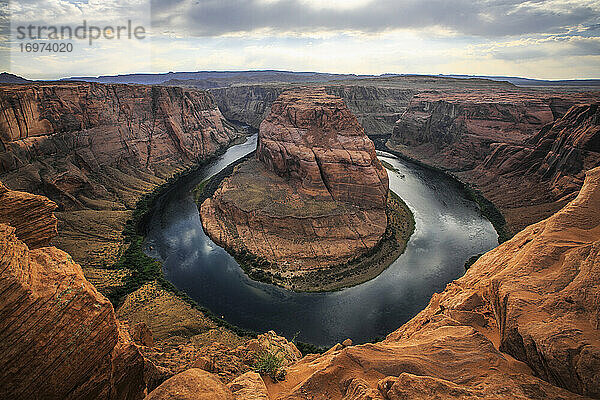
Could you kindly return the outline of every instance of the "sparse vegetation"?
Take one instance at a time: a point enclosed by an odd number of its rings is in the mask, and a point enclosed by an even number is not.
[[[302,354],[304,357],[308,354],[320,354],[324,353],[328,349],[323,347],[314,345],[309,343],[299,342],[293,341],[293,342],[298,349]]]
[[[220,153],[195,166],[173,175],[163,184],[157,187],[151,192],[144,195],[137,203],[131,217],[127,222],[122,234],[123,236],[124,250],[118,261],[112,265],[105,267],[109,269],[125,269],[131,271],[123,280],[123,284],[113,289],[106,295],[116,309],[122,304],[126,296],[138,289],[148,282],[155,281],[164,289],[172,293],[205,315],[217,325],[225,328],[240,336],[256,336],[256,332],[237,327],[212,314],[209,310],[199,305],[185,293],[179,290],[163,276],[161,263],[147,256],[143,250],[143,244],[146,232],[146,226],[154,201],[177,181],[193,173],[217,157]]]
[[[279,350],[271,346],[269,349],[261,351],[256,358],[254,365],[254,371],[260,374],[268,375],[274,381],[279,381],[285,379],[285,370],[282,368],[284,359]]]

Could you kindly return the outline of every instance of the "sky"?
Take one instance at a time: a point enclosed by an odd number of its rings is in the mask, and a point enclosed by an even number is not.
[[[576,0],[521,1],[505,0],[196,0],[25,0],[5,2],[0,2],[0,68],[32,79],[52,79],[69,76],[90,76],[144,72],[154,73],[174,71],[272,69],[340,73],[371,74],[396,73],[500,75],[548,79],[600,78],[600,1]],[[18,27],[80,27],[84,22],[113,34],[117,26],[143,27],[143,38],[99,38],[90,44],[89,39],[67,38],[51,40],[47,37],[20,37]],[[72,44],[71,52],[31,51],[33,44]]]

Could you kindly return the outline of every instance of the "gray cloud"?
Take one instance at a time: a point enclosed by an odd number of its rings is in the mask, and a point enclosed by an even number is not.
[[[567,36],[563,37],[557,37],[539,41],[532,43],[526,43],[503,48],[493,49],[489,52],[494,58],[509,61],[522,61],[539,60],[549,58],[559,58],[583,56],[594,55],[600,55],[600,38],[587,38],[579,36]]]
[[[488,37],[543,33],[561,33],[576,25],[594,30],[600,21],[597,1],[581,1],[569,4],[539,0],[523,2],[512,0],[458,0],[454,1],[436,0],[374,0],[365,5],[350,9],[318,9],[310,7],[300,0],[282,0],[269,2],[258,0],[239,1],[235,0],[152,0],[153,25],[160,30],[168,30],[196,36],[217,36],[230,33],[246,32],[264,28],[279,31],[308,33],[315,30],[327,30],[331,31],[352,30],[369,33],[401,28],[418,29],[434,27],[449,29],[461,34]]]

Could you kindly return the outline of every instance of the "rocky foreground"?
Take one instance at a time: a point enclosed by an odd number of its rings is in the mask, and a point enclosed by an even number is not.
[[[465,276],[449,284],[444,292],[434,295],[429,305],[419,314],[380,343],[357,346],[338,344],[322,355],[309,355],[288,367],[285,381],[276,383],[269,378],[250,373],[242,376],[227,387],[202,370],[191,370],[168,380],[148,397],[152,399],[166,399],[178,390],[182,399],[206,398],[255,399],[368,399],[372,400],[427,399],[553,399],[600,398],[600,269],[600,167],[590,171],[578,196],[555,215],[527,228],[502,245],[486,254],[471,267]]]
[[[244,161],[201,206],[202,224],[213,240],[238,254],[248,253],[275,266],[283,278],[291,281],[311,270],[325,269],[346,263],[366,253],[379,243],[387,229],[388,176],[376,155],[374,145],[341,99],[328,95],[321,89],[298,89],[285,92],[273,103],[270,114],[261,124],[255,160]]]
[[[144,359],[126,331],[116,318],[111,303],[86,280],[80,266],[74,262],[70,255],[54,247],[37,247],[56,233],[56,220],[52,214],[55,205],[46,198],[21,192],[10,191],[0,185],[0,199],[10,199],[10,209],[0,208],[0,314],[0,363],[4,366],[0,371],[0,398],[13,399],[139,399],[145,389],[144,376]],[[21,227],[28,221],[41,228],[36,231]]]

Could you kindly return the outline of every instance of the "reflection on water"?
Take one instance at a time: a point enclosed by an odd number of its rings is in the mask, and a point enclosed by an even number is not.
[[[388,171],[391,189],[403,199],[413,212],[416,224],[415,231],[408,243],[406,251],[391,266],[375,279],[354,287],[335,292],[310,294],[293,292],[250,280],[231,256],[207,237],[203,232],[199,216],[191,191],[199,182],[216,173],[232,162],[255,149],[257,136],[253,136],[246,143],[232,147],[223,156],[194,175],[181,182],[157,201],[147,239],[148,254],[162,261],[166,278],[198,302],[235,325],[260,332],[272,330],[289,337],[297,334],[299,340],[320,345],[331,345],[348,337],[359,343],[386,335],[410,319],[427,304],[432,294],[443,290],[446,284],[464,274],[464,262],[472,255],[482,253],[497,246],[497,235],[489,221],[481,216],[476,205],[463,197],[458,186],[438,172],[431,171],[383,153],[378,156],[397,168],[397,172]]]

